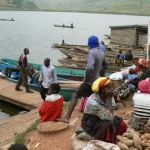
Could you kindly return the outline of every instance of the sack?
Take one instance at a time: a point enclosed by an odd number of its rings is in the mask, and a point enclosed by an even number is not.
[[[84,111],[86,103],[88,97],[82,97],[82,98],[79,104],[79,111],[82,112]]]

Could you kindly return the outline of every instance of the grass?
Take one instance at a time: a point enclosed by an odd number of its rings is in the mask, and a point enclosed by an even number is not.
[[[25,132],[18,134],[15,138],[15,143],[18,144],[22,144],[24,141],[25,137],[27,134],[27,133],[31,132],[31,131],[36,129],[40,121],[39,119],[37,120],[28,128],[27,128]]]

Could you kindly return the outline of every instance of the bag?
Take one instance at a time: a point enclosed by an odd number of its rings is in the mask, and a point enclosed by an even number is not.
[[[88,97],[82,97],[82,98],[79,104],[79,111],[82,112],[84,111],[86,103]]]

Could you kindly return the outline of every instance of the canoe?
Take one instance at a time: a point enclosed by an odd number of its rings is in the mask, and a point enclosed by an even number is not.
[[[54,25],[54,27],[58,27],[69,28],[74,28],[74,26],[69,25],[71,26],[63,25]]]
[[[69,81],[60,81],[61,88],[60,93],[62,95],[63,95],[65,101],[67,101],[71,100],[72,94],[76,91],[78,86],[79,86],[81,82],[77,82],[73,81],[75,82]],[[7,68],[14,67],[14,66],[7,64],[3,64],[1,61],[0,63],[0,70],[2,71],[6,69]],[[12,72],[12,74],[14,77],[12,78],[5,78],[5,79],[10,81],[11,82],[17,83],[17,78],[15,76],[16,74],[16,72]],[[29,84],[29,87],[34,90],[40,91],[40,85],[34,84]]]
[[[14,18],[10,18],[12,19],[0,19],[0,21],[15,21]]]
[[[56,70],[57,77],[66,79],[78,81],[82,81],[85,74],[85,70],[77,69],[63,67],[59,66],[55,66]],[[12,66],[16,66],[18,65],[18,61],[13,59],[4,58],[3,57],[0,61],[1,62],[4,64],[8,64]],[[28,64],[32,64],[34,69],[38,71],[40,71],[42,66],[44,65],[41,64],[30,63]]]

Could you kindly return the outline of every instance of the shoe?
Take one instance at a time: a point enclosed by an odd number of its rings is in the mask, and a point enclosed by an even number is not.
[[[18,91],[22,91],[22,89],[18,88],[17,90],[17,88],[14,90]]]
[[[29,90],[30,91],[25,91],[28,93],[33,93],[33,91]]]

